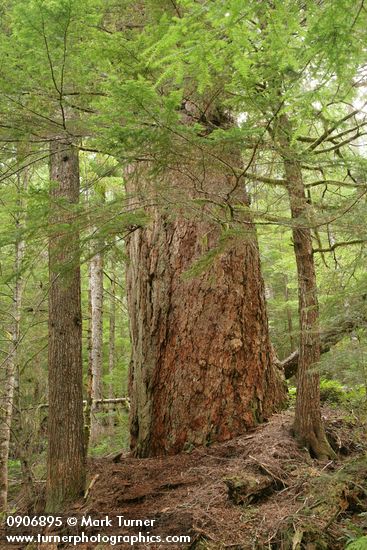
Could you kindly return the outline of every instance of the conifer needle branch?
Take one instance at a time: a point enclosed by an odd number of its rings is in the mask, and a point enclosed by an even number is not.
[[[321,248],[313,249],[313,254],[318,253],[332,252],[337,248],[352,245],[365,244],[367,241],[366,239],[355,239],[357,240],[345,241],[339,242],[334,244],[328,248]]]
[[[356,109],[342,118],[337,121],[332,127],[327,130],[312,144],[310,146],[307,150],[307,152],[311,152],[315,149],[324,141],[343,123],[352,118],[359,113],[362,108],[366,105],[367,101],[362,107],[361,109]]]

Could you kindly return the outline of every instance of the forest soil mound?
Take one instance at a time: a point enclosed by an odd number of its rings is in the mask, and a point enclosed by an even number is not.
[[[269,422],[242,436],[224,443],[169,457],[138,459],[125,454],[108,458],[91,460],[89,466],[89,486],[85,499],[68,511],[68,515],[103,518],[107,515],[114,521],[112,526],[92,526],[80,529],[90,536],[100,533],[107,535],[136,535],[139,531],[146,542],[135,543],[134,548],[157,550],[162,548],[211,549],[276,549],[289,550],[345,549],[346,540],[362,534],[367,530],[367,464],[362,434],[356,428],[357,422],[347,420],[335,411],[325,408],[323,414],[329,438],[340,456],[337,461],[323,462],[312,460],[305,449],[300,449],[291,433],[293,414],[289,411],[274,415]],[[148,544],[148,537],[158,535],[164,539],[168,536],[191,536],[190,544]],[[153,526],[137,527],[118,527],[116,519],[117,515],[132,520],[155,520]],[[78,550],[112,548],[132,548],[129,544],[89,544],[77,545]],[[57,545],[50,545],[49,550],[56,550]],[[58,546],[66,549],[72,546]],[[75,534],[75,529],[68,532]]]
[[[274,415],[269,422],[260,426],[252,432],[224,443],[174,456],[148,459],[137,459],[122,454],[109,460],[94,460],[90,465],[91,487],[86,499],[75,512],[96,517],[107,514],[111,517],[119,515],[131,519],[155,519],[154,526],[145,529],[152,535],[168,536],[189,535],[192,543],[185,548],[223,548],[240,549],[263,548],[344,548],[345,544],[339,540],[345,532],[344,520],[352,521],[352,516],[361,516],[367,507],[366,464],[359,464],[358,457],[363,455],[362,434],[356,434],[354,422],[346,419],[335,411],[325,408],[323,414],[329,438],[340,457],[338,461],[320,462],[311,459],[305,449],[300,449],[291,433],[293,414],[289,411]],[[143,530],[114,527],[105,533],[124,534]],[[168,546],[142,543],[134,547],[157,549]],[[171,544],[170,549],[184,546]],[[124,548],[129,546],[122,544],[113,547]]]

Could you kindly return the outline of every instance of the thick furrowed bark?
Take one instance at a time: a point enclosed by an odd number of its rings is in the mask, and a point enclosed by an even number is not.
[[[134,233],[128,242],[129,265],[127,275],[127,287],[132,345],[132,356],[130,376],[131,416],[131,443],[133,452],[141,457],[179,452],[196,446],[229,439],[243,433],[267,417],[280,406],[284,399],[284,388],[278,372],[273,365],[273,356],[269,338],[263,285],[255,230],[250,221],[243,218],[243,232],[228,244],[204,273],[188,279],[183,276],[195,261],[218,246],[220,234],[217,224],[208,222],[204,215],[192,219],[179,212],[175,219],[155,209],[151,225]],[[206,170],[204,186],[218,186],[218,179],[224,194],[228,185],[225,177]],[[179,181],[175,180],[181,190],[190,186],[184,176]]]

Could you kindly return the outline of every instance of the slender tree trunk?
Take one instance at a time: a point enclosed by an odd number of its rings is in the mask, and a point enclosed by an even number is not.
[[[247,431],[272,413],[284,400],[283,385],[273,365],[258,247],[254,227],[249,219],[243,219],[242,231],[217,255],[212,264],[204,273],[188,279],[182,276],[197,259],[221,246],[219,225],[209,221],[203,210],[202,216],[190,217],[181,212],[175,218],[155,208],[151,213],[153,220],[149,227],[136,231],[127,242],[129,261],[127,272],[127,290],[132,348],[130,375],[131,419],[131,446],[134,454],[141,457],[175,453],[197,446],[230,439]],[[223,200],[233,183],[229,175],[217,173],[207,166],[204,171],[196,176],[202,188],[220,190]],[[184,175],[171,175],[170,186],[175,185],[183,203],[183,189],[189,192],[192,181]]]
[[[91,429],[92,407],[93,403],[92,392],[93,384],[92,361],[92,316],[91,293],[91,287],[90,283],[91,275],[91,264],[89,261],[88,272],[88,318],[87,341],[88,362],[87,375],[86,400],[86,404],[84,412],[84,433],[85,455],[86,457],[88,455],[89,443],[90,441]]]
[[[91,313],[91,356],[93,383],[92,386],[92,395],[93,399],[100,399],[102,395],[102,374],[103,318],[103,254],[99,252],[91,259],[90,270]]]
[[[116,353],[115,339],[116,337],[116,277],[115,272],[113,266],[110,273],[111,280],[110,291],[110,300],[109,323],[109,374],[111,377],[115,369]],[[112,382],[110,382],[109,387],[109,398],[114,398],[113,386]]]
[[[92,311],[91,288],[91,262],[89,262],[88,267],[88,316],[87,339],[87,376],[86,399],[86,405],[84,411],[84,433],[85,455],[87,458],[91,433],[92,410],[93,400],[92,396],[93,386],[92,357]],[[90,209],[90,190],[86,188],[85,199],[88,209]],[[92,248],[91,243],[89,243],[89,254],[91,254],[91,250]],[[90,223],[90,215],[87,216]]]
[[[104,246],[98,239],[97,242],[91,242],[89,248],[91,256],[88,269],[88,362],[87,385],[87,404],[85,410],[85,446],[87,454],[89,445],[91,439],[96,440],[99,430],[99,423],[96,415],[97,409],[95,400],[102,398],[103,351],[103,276],[104,262],[103,253],[99,250]],[[86,197],[89,209],[93,207],[92,199],[94,193],[88,191]]]
[[[326,438],[321,416],[319,376],[317,370],[321,351],[320,347],[319,312],[316,277],[312,246],[311,230],[309,226],[307,202],[300,163],[291,148],[290,141],[291,126],[285,114],[280,119],[280,142],[284,162],[291,213],[294,222],[292,232],[297,269],[299,302],[300,333],[297,392],[294,429],[295,434],[301,445],[307,447],[312,455],[320,459],[333,457],[334,454]]]
[[[2,395],[2,402],[0,408],[1,421],[0,424],[0,511],[7,511],[8,485],[8,465],[11,431],[15,394],[16,379],[18,364],[19,345],[21,336],[21,314],[23,287],[22,272],[22,268],[25,249],[25,240],[21,237],[15,242],[15,258],[14,262],[15,284],[13,292],[13,298],[12,315],[13,321],[11,331],[11,338],[9,354],[5,361],[4,387]],[[22,210],[23,206],[22,193],[26,190],[28,181],[28,175],[26,170],[22,175],[19,175],[17,184],[18,202],[19,209],[15,221],[17,233],[21,230],[24,216]]]
[[[94,400],[102,398],[102,380],[103,358],[103,262],[103,253],[97,252],[92,258],[90,262],[90,286],[91,308],[91,352],[92,394],[91,434],[92,440],[97,436],[99,428],[99,423],[95,415],[96,409],[94,405]]]
[[[111,261],[111,266],[110,275],[111,279],[110,292],[110,300],[109,323],[109,371],[110,381],[108,391],[109,398],[113,400],[114,394],[113,388],[112,377],[114,372],[116,359],[116,347],[115,343],[116,335],[116,277],[113,263]],[[110,413],[109,418],[109,423],[112,428],[113,425],[113,415],[114,414]]]
[[[59,512],[68,503],[83,494],[85,479],[85,463],[83,431],[82,358],[82,328],[79,247],[79,235],[76,227],[71,225],[76,221],[75,207],[79,200],[79,170],[77,150],[67,141],[52,141],[50,147],[50,177],[51,181],[50,200],[49,277],[50,282],[49,299],[49,348],[48,353],[49,375],[48,458],[47,487],[47,512]]]

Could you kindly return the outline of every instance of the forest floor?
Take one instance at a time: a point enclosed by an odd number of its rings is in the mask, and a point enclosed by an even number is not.
[[[124,454],[108,458],[91,460],[89,467],[89,489],[84,500],[68,511],[68,515],[102,518],[106,515],[113,519],[117,516],[132,519],[155,519],[153,527],[118,527],[115,520],[112,527],[89,527],[83,530],[88,534],[121,535],[142,533],[145,537],[158,535],[162,537],[184,535],[192,537],[189,545],[136,543],[133,548],[157,550],[163,548],[234,550],[266,549],[293,550],[344,549],[348,541],[367,533],[367,482],[366,437],[356,418],[325,407],[323,413],[328,435],[339,456],[337,461],[322,462],[311,459],[305,449],[300,449],[291,434],[292,410],[277,414],[254,431],[225,443],[174,456],[150,459],[136,459]],[[78,550],[132,547],[126,544],[78,544]],[[48,545],[49,550],[56,550],[58,545]],[[39,547],[46,550],[47,544]]]

